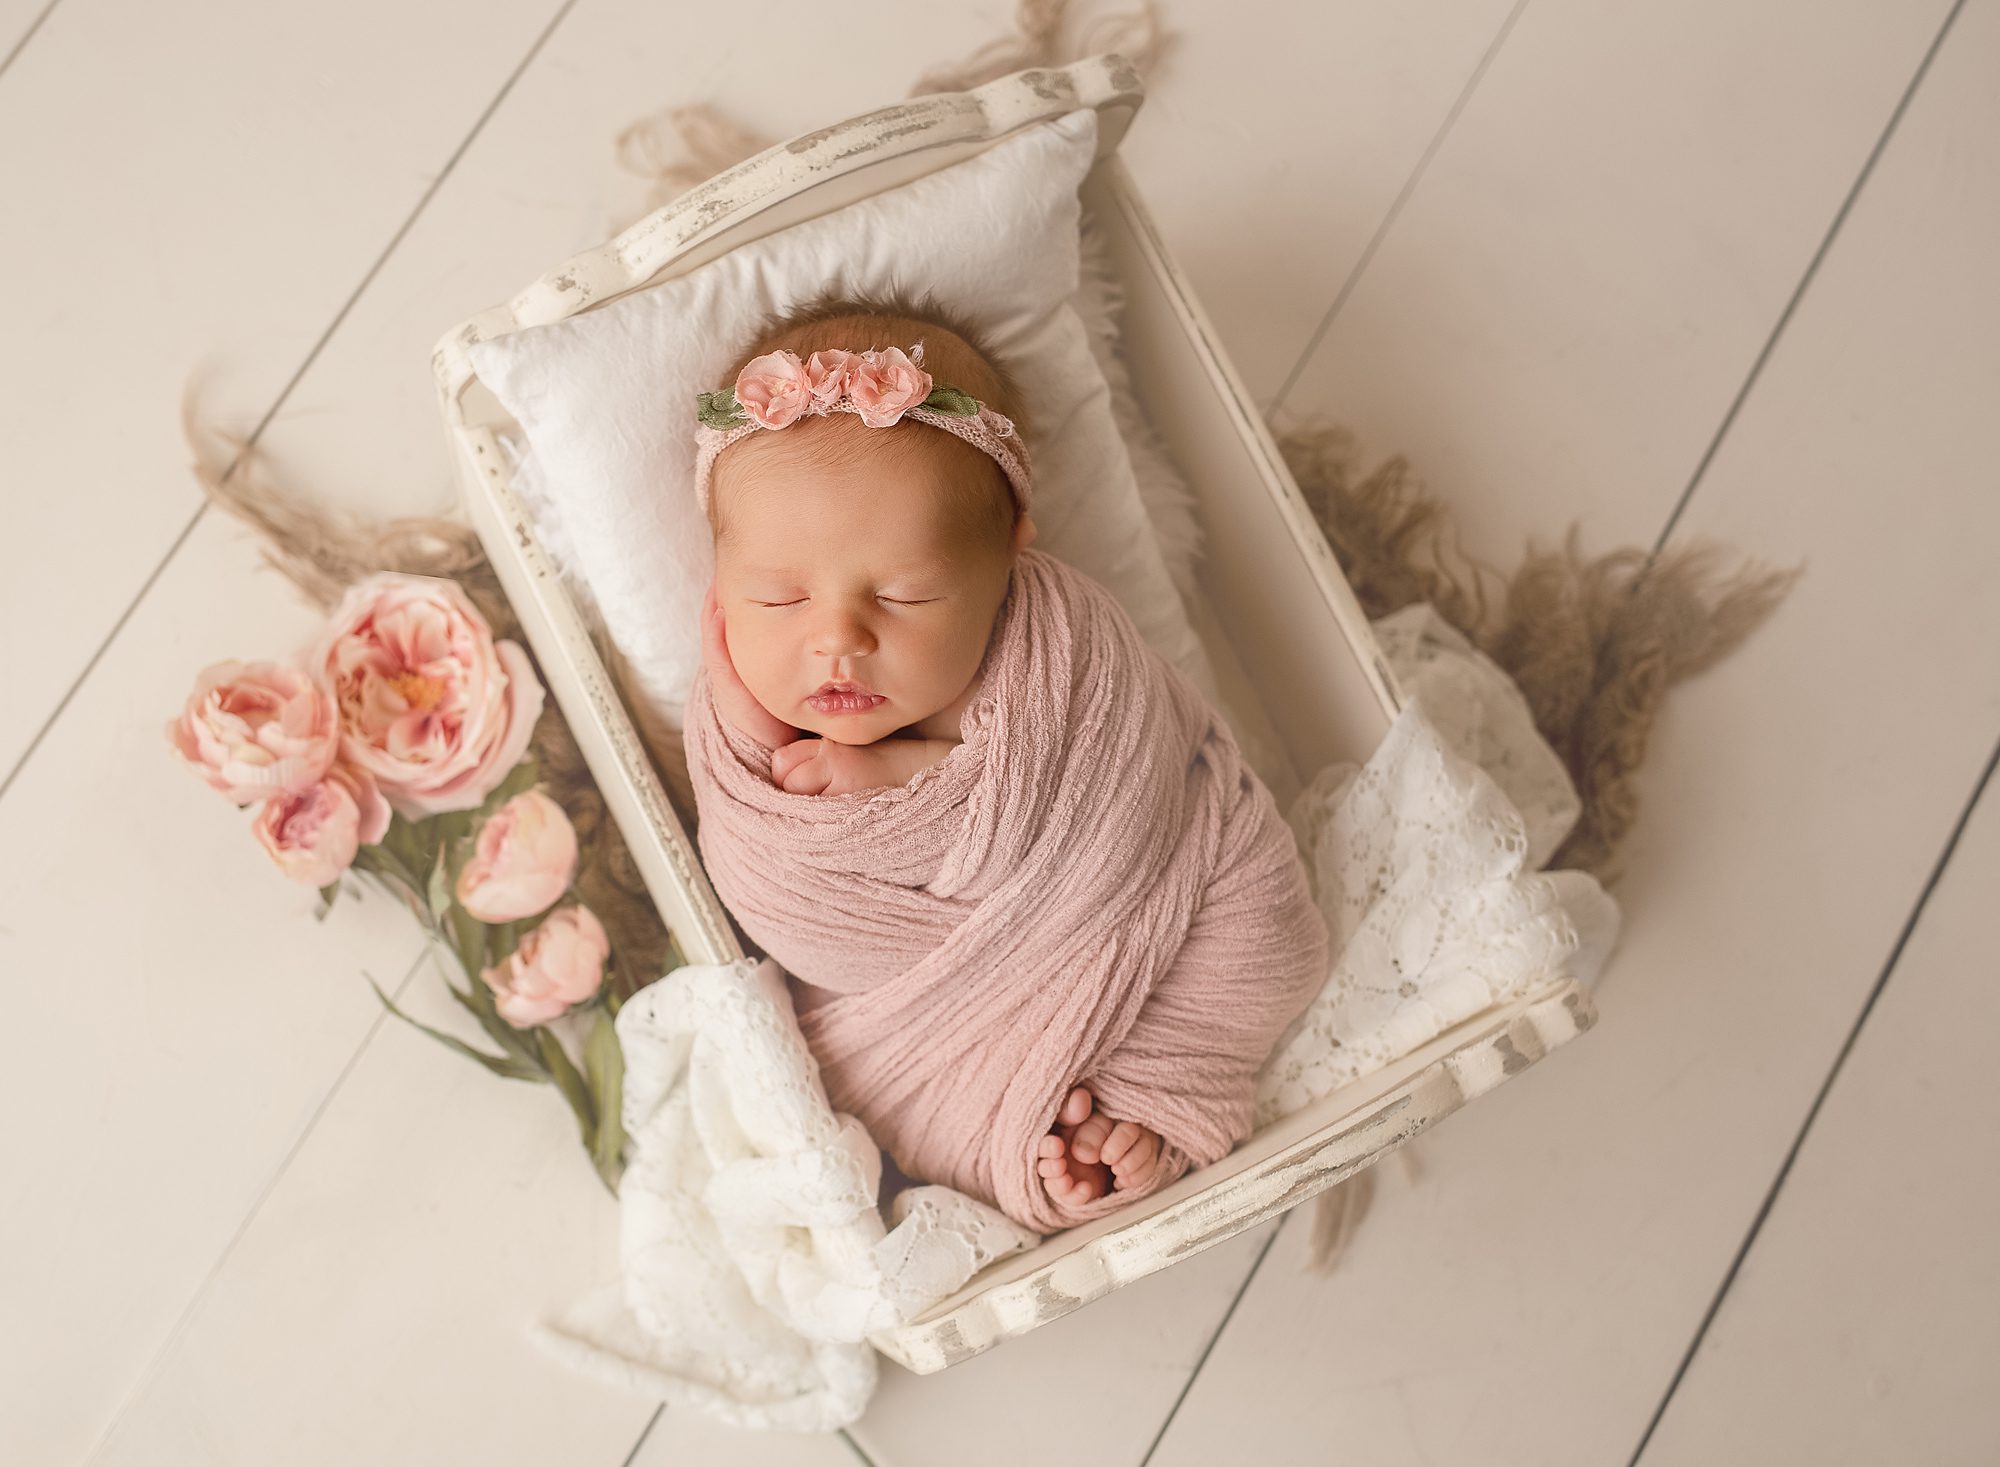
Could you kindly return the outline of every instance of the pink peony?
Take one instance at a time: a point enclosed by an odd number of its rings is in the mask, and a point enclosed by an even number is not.
[[[301,791],[266,800],[253,823],[253,834],[288,877],[318,887],[327,886],[350,866],[360,845],[379,842],[390,824],[391,810],[367,772],[336,763],[321,781]]]
[[[372,775],[393,808],[407,819],[474,808],[521,762],[543,705],[544,693],[525,652],[512,641],[495,642],[485,620],[455,581],[383,571],[350,588],[311,657],[311,668],[333,697],[339,713],[343,758]]]
[[[811,401],[810,385],[806,370],[794,353],[780,350],[759,356],[747,363],[739,374],[734,388],[736,400],[751,419],[766,428],[784,428],[805,412]]]
[[[581,904],[557,910],[524,936],[514,953],[500,965],[482,969],[481,977],[496,995],[496,1008],[501,1017],[518,1029],[542,1024],[592,997],[600,989],[610,941],[597,917]]]
[[[579,855],[576,833],[562,806],[545,794],[532,788],[507,800],[479,829],[474,854],[462,870],[455,887],[456,900],[468,913],[485,923],[503,923],[533,916],[549,908],[568,887],[575,874]]]
[[[838,401],[846,390],[849,371],[853,362],[857,360],[856,354],[840,349],[815,351],[806,364],[810,397],[815,405],[826,406]]]
[[[333,702],[298,668],[275,661],[215,663],[201,672],[181,714],[164,725],[172,748],[210,785],[241,805],[310,789],[325,776],[338,751],[340,730]]]
[[[898,421],[906,409],[922,402],[932,391],[932,378],[899,348],[891,347],[879,352],[869,350],[848,366],[846,392],[865,423],[871,427],[886,427]]]

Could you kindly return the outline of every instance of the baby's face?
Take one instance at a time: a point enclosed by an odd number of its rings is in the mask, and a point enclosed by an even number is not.
[[[1006,589],[1013,556],[1010,545],[986,543],[952,522],[943,476],[964,470],[938,455],[859,455],[854,463],[829,463],[798,428],[752,435],[723,456],[755,452],[719,469],[715,486],[727,530],[717,549],[715,585],[731,661],[754,698],[781,721],[841,743],[868,744],[954,706],[979,670]],[[828,682],[856,684],[864,693],[841,695],[822,692]],[[937,431],[911,426],[865,432]]]

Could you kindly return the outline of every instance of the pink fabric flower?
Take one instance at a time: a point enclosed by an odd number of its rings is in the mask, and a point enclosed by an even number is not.
[[[509,799],[480,827],[473,856],[462,869],[455,887],[456,900],[468,913],[485,923],[502,923],[531,917],[549,908],[569,887],[578,865],[579,853],[575,829],[561,806],[542,791],[531,789]]]
[[[343,759],[371,773],[394,810],[411,820],[437,813],[476,808],[522,759],[543,706],[544,692],[524,651],[512,641],[495,642],[485,620],[455,581],[383,571],[350,588],[311,657],[311,669],[333,696],[339,714]]]
[[[815,351],[805,364],[810,396],[815,405],[825,407],[837,402],[846,390],[851,364],[857,360],[855,353],[839,349]]]
[[[744,366],[737,379],[734,390],[737,401],[751,419],[766,428],[784,428],[806,411],[811,400],[810,385],[806,370],[794,353],[780,350],[756,357]]]
[[[324,777],[337,756],[340,730],[333,702],[300,670],[283,662],[226,660],[201,671],[181,715],[165,724],[168,740],[184,762],[239,806],[311,788]]]
[[[580,904],[559,909],[524,936],[514,953],[501,964],[482,969],[481,977],[496,994],[496,1011],[515,1028],[528,1028],[547,1022],[594,995],[601,986],[610,941],[597,917],[586,907]]]
[[[865,423],[871,427],[886,427],[898,421],[906,409],[922,402],[932,390],[932,378],[899,348],[891,347],[879,352],[867,351],[848,366],[846,392]]]
[[[288,878],[324,888],[350,866],[360,845],[377,843],[385,834],[393,812],[366,771],[336,763],[322,780],[304,790],[266,800],[251,827],[256,838]]]

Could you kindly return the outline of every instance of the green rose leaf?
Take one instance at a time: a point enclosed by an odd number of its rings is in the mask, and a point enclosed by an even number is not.
[[[493,1073],[504,1078],[538,1081],[545,1079],[542,1070],[524,1059],[487,1054],[453,1036],[416,1020],[399,1008],[369,976],[368,981],[381,1002],[390,1013],[448,1047],[473,1059]]]
[[[945,414],[957,416],[978,416],[979,402],[970,395],[955,387],[937,386],[919,405]]]
[[[596,1153],[597,1118],[591,1093],[555,1033],[546,1027],[538,1027],[532,1031],[539,1044],[540,1057],[544,1068],[569,1103],[577,1118],[583,1145],[594,1157]]]
[[[483,982],[470,985],[468,990],[462,991],[450,983],[446,985],[452,996],[475,1017],[488,1034],[501,1048],[525,1061],[536,1064],[538,1075],[545,1076],[546,1067],[539,1063],[539,1043],[532,1037],[534,1032],[516,1029],[497,1013],[491,991]]]
[[[597,1117],[597,1132],[591,1154],[593,1163],[608,1187],[616,1194],[625,1137],[622,1121],[623,1056],[612,1015],[607,1007],[595,1008],[584,1052],[585,1074]]]
[[[427,899],[432,913],[442,924],[452,905],[452,895],[447,873],[447,862],[445,849],[440,845],[431,869],[427,886]]]
[[[750,420],[736,401],[733,387],[711,392],[698,394],[698,417],[700,422],[714,428],[727,429],[740,426]]]

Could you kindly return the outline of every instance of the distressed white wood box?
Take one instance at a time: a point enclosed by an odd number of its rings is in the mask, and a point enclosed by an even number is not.
[[[1283,809],[1314,771],[1334,760],[1366,761],[1402,702],[1358,605],[1254,406],[1148,213],[1116,150],[1143,99],[1140,77],[1125,58],[1110,52],[1062,68],[1025,70],[970,91],[912,99],[771,148],[646,217],[612,241],[561,263],[510,300],[451,331],[433,356],[441,403],[465,504],[561,708],[679,946],[691,963],[727,962],[744,954],[684,832],[597,645],[517,501],[498,437],[519,431],[476,375],[467,350],[474,342],[565,318],[675,277],[737,246],[957,162],[1021,128],[1089,105],[1099,112],[1099,153],[1080,198],[1109,239],[1127,295],[1124,343],[1139,400],[1196,494],[1206,544],[1193,620],[1214,662],[1232,725],[1268,748],[1266,777]],[[917,1320],[872,1337],[881,1351],[920,1374],[948,1367],[1295,1206],[1370,1164],[1592,1025],[1588,990],[1554,973],[1546,985],[1457,1025],[1405,1057],[1246,1139],[1228,1157],[1109,1217],[1050,1236],[1037,1248],[994,1264]]]

